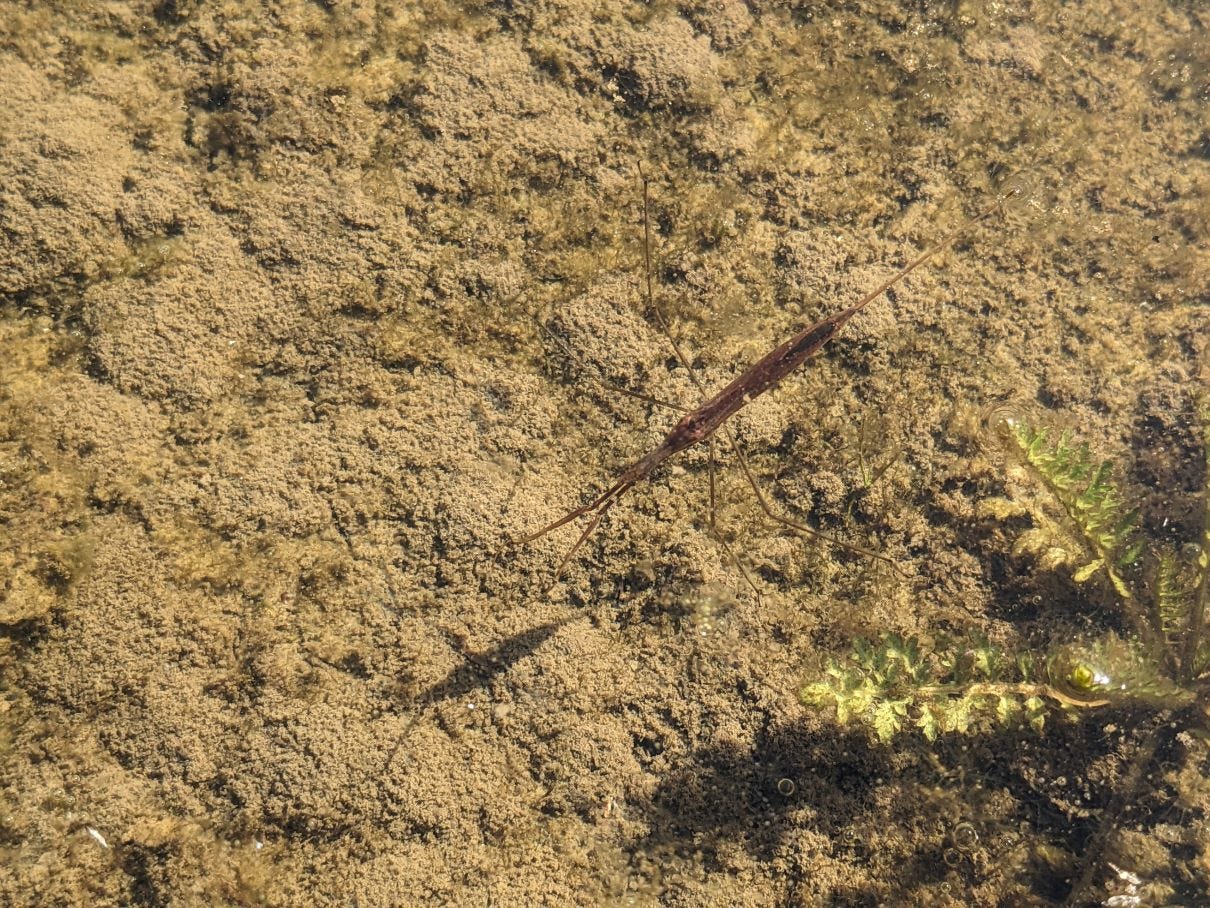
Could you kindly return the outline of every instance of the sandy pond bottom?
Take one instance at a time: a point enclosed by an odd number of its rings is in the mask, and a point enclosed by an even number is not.
[[[798,701],[798,688],[860,636],[977,637],[1020,652],[1117,626],[1108,591],[1011,553],[1020,525],[988,518],[979,503],[1006,492],[1004,459],[980,427],[984,413],[1005,406],[1070,428],[1115,461],[1154,543],[1197,539],[1204,460],[1192,412],[1207,361],[1210,60],[1204,9],[1194,3],[431,3],[158,1],[91,4],[0,2],[0,757],[0,902],[23,905],[912,905],[1207,904],[1207,747],[1186,727],[1156,731],[1154,713],[1091,711],[928,741],[910,730],[889,741]],[[1028,174],[1027,201],[965,233],[939,261],[862,314],[822,357],[734,421],[739,444],[777,507],[894,560],[900,572],[762,521],[732,456],[721,450],[718,541],[706,527],[707,452],[693,451],[620,503],[551,590],[571,529],[524,546],[515,540],[568,510],[660,439],[676,415],[602,386],[686,402],[695,392],[643,301],[638,163],[651,175],[656,293],[700,379],[716,388],[799,326],[849,303],[983,203],[1005,173]],[[1165,741],[1123,813],[1117,800],[1150,733]],[[728,561],[738,551],[759,597]]]

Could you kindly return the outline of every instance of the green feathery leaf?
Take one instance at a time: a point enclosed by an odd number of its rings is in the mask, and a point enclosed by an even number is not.
[[[1128,508],[1114,480],[1113,461],[1095,459],[1087,444],[1073,442],[1070,432],[1062,432],[1056,439],[1049,429],[1014,420],[1004,424],[1007,431],[1003,433],[1026,467],[1059,508],[1047,508],[1040,502],[1025,502],[1035,526],[1020,535],[1013,550],[1034,555],[1042,568],[1070,567],[1074,581],[1081,584],[1100,574],[1106,578],[1118,597],[1135,634],[1148,645],[1160,650],[1163,644],[1152,605],[1140,602],[1132,585],[1123,572],[1140,559],[1145,549],[1145,539],[1137,533],[1138,510]],[[1059,522],[1048,511],[1061,510]]]
[[[1189,630],[1189,622],[1194,608],[1196,591],[1200,582],[1199,572],[1196,565],[1180,557],[1174,549],[1167,546],[1158,550],[1154,580],[1154,596],[1161,628],[1168,644],[1179,648]]]
[[[1135,536],[1138,512],[1125,509],[1123,498],[1113,481],[1113,464],[1111,460],[1094,461],[1087,444],[1073,444],[1069,433],[1063,433],[1052,443],[1047,428],[1035,428],[1023,422],[1011,425],[1011,435],[1024,459],[1062,507],[1078,532],[1092,557],[1077,568],[1073,579],[1083,583],[1102,569],[1119,595],[1126,600],[1133,599],[1133,592],[1118,572],[1137,560],[1143,549],[1143,542]]]
[[[856,640],[847,659],[828,663],[821,679],[804,685],[799,695],[806,705],[835,708],[838,723],[856,722],[868,726],[884,743],[909,726],[916,726],[929,741],[946,732],[970,733],[996,724],[1015,724],[1024,717],[1033,720],[1033,713],[1027,714],[1022,702],[1029,696],[1048,696],[1049,686],[1030,681],[1023,673],[1033,667],[1030,658],[1010,657],[984,640],[934,651],[926,649],[919,640],[891,634],[876,641]]]

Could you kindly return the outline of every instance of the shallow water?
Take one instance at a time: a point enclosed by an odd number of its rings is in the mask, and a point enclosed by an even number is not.
[[[2,4],[0,137],[0,493],[4,768],[0,886],[7,904],[976,905],[1197,904],[1208,899],[1206,750],[1196,710],[1048,707],[1041,732],[1024,720],[928,739],[910,726],[892,737],[799,700],[799,688],[862,639],[893,632],[935,647],[978,637],[1042,663],[1056,645],[1129,630],[1110,585],[1017,543],[1041,517],[988,506],[1040,494],[984,427],[1006,411],[1066,429],[1108,458],[1151,546],[1196,544],[1204,520],[1205,460],[1195,402],[1207,385],[1210,42],[1197,4],[666,4],[382,5],[159,2],[84,10]],[[641,165],[650,179],[655,298],[695,375],[715,390],[803,325],[850,304],[929,244],[959,229],[953,248],[864,312],[814,361],[735,417],[734,438],[774,508],[816,529],[894,560],[897,569],[764,520],[728,440],[719,437],[715,533],[709,528],[709,452],[696,448],[625,496],[550,588],[575,531],[516,542],[580,503],[662,439],[678,413],[614,389],[693,406],[697,389],[644,301]],[[961,226],[1012,178],[1025,193],[976,228]]]

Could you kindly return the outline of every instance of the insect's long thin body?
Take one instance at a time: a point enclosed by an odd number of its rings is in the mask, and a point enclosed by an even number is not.
[[[650,475],[669,458],[710,438],[732,416],[752,400],[774,387],[785,377],[818,352],[859,312],[951,244],[961,232],[986,218],[998,207],[992,204],[931,246],[855,304],[805,328],[772,350],[717,393],[681,418],[657,447],[621,472],[612,485],[590,502],[571,511],[523,540],[532,541],[584,515],[593,515],[577,541],[561,562],[556,572],[556,578],[608,511],[626,491]],[[650,266],[648,261],[648,301],[651,308]],[[656,308],[656,314],[671,339],[662,315]],[[644,209],[646,213],[646,186],[644,182]],[[647,221],[645,214],[644,227],[646,239]],[[678,359],[684,360],[678,347]]]

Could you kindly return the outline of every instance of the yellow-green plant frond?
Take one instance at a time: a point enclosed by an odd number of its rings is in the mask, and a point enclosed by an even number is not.
[[[1183,558],[1169,545],[1158,550],[1154,572],[1153,591],[1158,619],[1166,642],[1176,651],[1180,650],[1189,632],[1201,580],[1199,566],[1187,558]]]
[[[1069,432],[1058,433],[1013,416],[999,421],[996,431],[1020,463],[1020,468],[1039,490],[1015,489],[1010,495],[1030,517],[1032,526],[1020,534],[1013,552],[1032,555],[1043,568],[1068,567],[1075,582],[1084,583],[1096,576],[1104,577],[1115,594],[1135,636],[1158,651],[1165,645],[1153,602],[1140,598],[1126,569],[1139,561],[1146,547],[1146,539],[1137,532],[1138,510],[1130,508],[1114,480],[1114,462],[1095,457],[1087,444],[1074,442]],[[986,513],[1008,513],[1004,504],[997,504]]]
[[[1037,428],[1024,422],[1015,422],[1008,426],[1009,435],[1024,461],[1057,501],[1074,527],[1087,550],[1088,556],[1072,575],[1077,582],[1083,582],[1103,570],[1117,592],[1125,600],[1133,599],[1133,592],[1121,575],[1121,570],[1137,561],[1145,543],[1136,533],[1137,510],[1127,508],[1122,495],[1113,481],[1113,461],[1094,459],[1087,444],[1074,444],[1070,433],[1064,432],[1052,441],[1053,433],[1045,427]]]
[[[1109,635],[1089,641],[1063,644],[1044,654],[1039,671],[1031,653],[1010,654],[982,640],[931,650],[915,639],[888,634],[876,642],[857,640],[848,657],[828,663],[821,679],[808,683],[800,690],[803,704],[835,708],[838,723],[864,725],[885,742],[906,729],[917,728],[930,741],[945,733],[974,734],[994,727],[1026,724],[1040,732],[1048,716],[1057,711],[1069,715],[1080,709],[1145,705],[1154,708],[1180,708],[1190,703],[1196,694],[1165,676],[1160,665],[1138,643]]]
[[[1195,563],[1196,571],[1187,622],[1187,630],[1180,658],[1182,674],[1186,680],[1198,679],[1210,669],[1210,648],[1206,635],[1206,623],[1210,616],[1210,393],[1205,393],[1197,400],[1197,414],[1201,424],[1205,465],[1205,478],[1203,488],[1203,522],[1202,533]]]
[[[820,680],[806,684],[801,691],[801,701],[810,706],[834,707],[840,724],[857,723],[871,729],[884,743],[908,728],[917,727],[929,741],[944,733],[973,733],[997,726],[1024,722],[1041,730],[1050,702],[1069,707],[1081,705],[1045,683],[1034,680],[1033,659],[1009,654],[983,640],[932,650],[916,639],[891,634],[874,641],[857,640],[847,658],[829,662]]]

